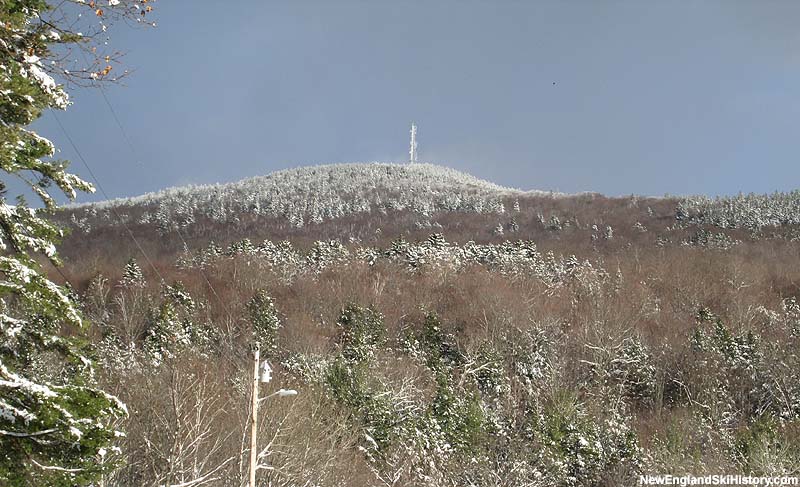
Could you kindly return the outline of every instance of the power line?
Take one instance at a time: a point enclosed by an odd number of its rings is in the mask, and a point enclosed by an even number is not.
[[[142,165],[142,162],[139,157],[134,145],[129,137],[120,120],[116,112],[110,102],[105,92],[104,86],[100,85],[99,88],[101,94],[105,102],[124,138],[135,159],[138,164]]]
[[[135,147],[132,142],[105,92],[104,88],[100,85],[100,91],[107,106],[131,152],[135,159],[137,157]],[[232,321],[232,314],[225,302],[221,297],[202,268],[201,266],[198,270],[214,295],[227,314],[229,319]],[[184,247],[188,249],[188,245],[177,224],[175,230]],[[103,191],[103,193],[107,200],[110,199]],[[97,181],[97,179],[92,173],[92,177]]]
[[[58,265],[54,261],[54,260],[49,257],[46,259],[62,278],[64,280],[65,284],[69,286],[74,288],[69,280]],[[44,180],[43,176],[39,174],[35,174],[38,179],[37,184],[41,184]]]
[[[198,267],[198,270],[219,302],[220,304],[228,315],[228,317],[232,322],[232,314],[227,306],[215,289],[211,282],[204,271],[202,267]],[[175,229],[177,234],[181,240],[183,244],[184,248],[188,249],[188,245],[181,233],[178,226],[176,224]]]
[[[58,265],[50,259],[48,258],[47,260],[62,278],[67,285],[74,288],[72,284],[68,278],[66,276]]]
[[[117,125],[120,130],[125,141],[134,156],[134,158],[138,164],[142,164],[135,147],[123,126],[118,116],[106,94],[104,84],[101,82],[96,85],[101,94],[104,101]],[[80,49],[80,53],[86,65],[89,66],[90,64],[84,51]]]
[[[107,201],[111,199],[105,191],[99,180],[96,176],[71,137],[55,112],[51,111],[62,132],[84,166],[103,196]],[[120,216],[112,205],[108,206],[114,215],[122,224],[129,236],[154,272],[162,282],[166,282],[165,280],[136,238],[130,228]]]

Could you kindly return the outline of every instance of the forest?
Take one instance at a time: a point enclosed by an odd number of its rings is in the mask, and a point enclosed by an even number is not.
[[[106,30],[113,24],[153,27],[153,0],[64,1],[17,0],[0,2],[0,236],[0,486],[304,487],[347,486],[540,486],[579,487],[639,485],[652,474],[800,476],[800,191],[724,196],[615,196],[508,188],[432,161],[419,164],[413,124],[410,161],[314,165],[285,169],[226,184],[178,186],[132,198],[110,198],[70,135],[94,129],[62,123],[58,114],[72,103],[68,90],[97,89],[132,150],[124,128],[103,89],[129,74],[121,69],[121,53],[108,47]],[[82,179],[60,158],[56,145],[33,129],[43,113],[50,113],[92,181]],[[97,189],[103,196],[90,203],[78,197]]]
[[[427,187],[438,166],[371,164],[296,169],[296,193],[283,193],[275,211],[248,182],[252,206],[226,214],[230,193],[239,186],[172,190],[145,198],[67,208],[57,215],[72,230],[61,246],[64,275],[80,298],[102,373],[101,385],[126,403],[130,415],[121,420],[120,467],[109,477],[121,485],[241,485],[246,480],[252,350],[256,343],[275,371],[264,396],[285,388],[298,391],[297,397],[269,397],[262,412],[259,482],[268,485],[631,485],[646,471],[705,474],[735,471],[759,475],[791,475],[798,467],[797,420],[800,407],[796,345],[800,315],[798,288],[796,194],[744,195],[723,199],[622,197],[528,193],[476,183],[463,174],[444,187]],[[329,198],[323,188],[365,188],[340,199]],[[374,174],[402,173],[403,186],[379,179]],[[479,201],[479,195],[489,204],[445,207],[444,201]],[[314,212],[333,216],[313,223]]]

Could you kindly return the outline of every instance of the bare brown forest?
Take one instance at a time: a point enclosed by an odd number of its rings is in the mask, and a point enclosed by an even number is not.
[[[263,396],[282,388],[297,389],[298,396],[265,400],[260,431],[259,486],[465,485],[635,485],[641,473],[708,473],[797,474],[800,469],[800,362],[796,356],[800,329],[800,249],[794,224],[745,229],[681,222],[678,198],[525,195],[504,197],[504,214],[436,211],[423,219],[411,210],[361,213],[296,227],[279,218],[243,214],[234,224],[201,218],[172,232],[148,223],[121,224],[97,219],[86,233],[73,228],[59,249],[65,265],[50,278],[71,285],[89,319],[103,386],[129,406],[113,485],[244,485],[247,477],[249,393],[252,344],[258,341],[276,371]],[[67,209],[58,216],[65,223],[82,209]],[[146,204],[125,211],[148,211]]]

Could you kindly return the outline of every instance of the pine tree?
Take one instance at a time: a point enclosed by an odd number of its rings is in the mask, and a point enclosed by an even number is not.
[[[253,329],[254,338],[264,355],[268,357],[274,356],[278,347],[277,342],[278,336],[278,332],[281,326],[281,321],[276,308],[272,299],[264,290],[260,290],[256,294],[247,304],[247,309]]]
[[[134,258],[131,258],[124,267],[123,274],[120,284],[126,288],[142,288],[146,286],[146,282],[142,270]]]
[[[0,485],[84,485],[94,482],[109,465],[101,461],[112,447],[116,432],[109,425],[114,418],[125,413],[124,404],[93,385],[92,366],[82,342],[63,333],[65,328],[80,330],[85,325],[76,304],[66,289],[49,281],[35,258],[39,254],[59,266],[55,245],[63,233],[45,218],[58,206],[50,191],[53,187],[71,199],[80,191],[93,191],[92,186],[66,170],[67,162],[52,159],[55,149],[52,143],[28,128],[46,109],[65,109],[69,103],[68,95],[49,73],[57,71],[92,83],[110,76],[112,58],[88,49],[91,38],[68,30],[75,25],[66,12],[60,12],[44,0],[11,0],[0,3],[0,169],[26,186],[42,203],[42,210],[31,209],[20,195],[12,205],[7,198],[7,186],[0,181],[0,387]],[[96,30],[113,17],[126,16],[139,19],[151,9],[140,2],[115,0],[102,8],[70,1],[65,8],[78,18],[91,18]],[[96,62],[74,73],[67,72],[56,60],[66,58],[61,51],[70,45],[89,50],[103,67]]]

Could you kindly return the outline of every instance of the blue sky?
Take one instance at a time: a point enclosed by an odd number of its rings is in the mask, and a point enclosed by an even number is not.
[[[409,122],[418,122],[420,159],[453,167],[500,184],[526,189],[599,192],[611,195],[724,194],[796,189],[800,180],[800,136],[800,2],[792,1],[472,1],[225,1],[157,1],[155,30],[114,28],[112,45],[126,52],[125,65],[135,71],[122,85],[108,87],[108,97],[136,148],[131,151],[97,90],[73,91],[74,106],[59,116],[110,197],[128,196],[179,184],[226,182],[294,166],[339,162],[407,160]],[[35,127],[62,148],[61,156],[73,160],[73,171],[85,176],[85,170],[48,113]]]

